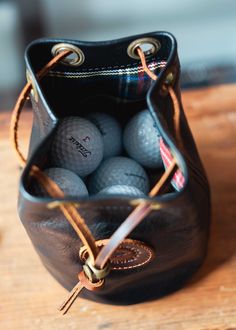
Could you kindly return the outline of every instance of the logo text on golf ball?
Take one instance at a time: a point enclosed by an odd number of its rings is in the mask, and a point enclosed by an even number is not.
[[[90,141],[90,137],[89,136],[85,136],[87,137],[83,138],[84,143],[85,142],[89,142]]]
[[[91,155],[91,151],[90,151],[87,149],[78,141],[72,136],[70,136],[69,139],[70,142],[72,142],[73,146],[74,144],[76,148],[81,155],[87,158],[89,154],[90,155]]]

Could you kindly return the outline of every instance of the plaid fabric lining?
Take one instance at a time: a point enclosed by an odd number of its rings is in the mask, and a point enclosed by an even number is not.
[[[165,168],[168,168],[173,160],[173,158],[169,149],[165,144],[162,138],[161,137],[159,142],[160,144],[160,149],[161,155]],[[174,188],[178,191],[180,191],[183,187],[185,182],[185,178],[181,171],[178,169],[175,173],[171,182]]]
[[[143,98],[153,82],[150,78],[145,72],[142,66],[136,66],[113,67],[103,68],[95,68],[93,69],[69,72],[55,71],[50,71],[49,74],[50,77],[66,78],[71,79],[86,79],[86,84],[91,84],[90,89],[93,84],[97,85],[98,81],[106,85],[106,80],[109,80],[109,90],[114,97],[115,93],[117,97],[124,102],[127,100],[135,100]],[[166,65],[166,61],[162,61],[158,62],[154,61],[148,64],[150,70],[155,71],[156,75]]]
[[[139,79],[139,78],[144,79],[145,75],[144,76],[144,71],[142,66],[136,66],[134,67],[125,67],[123,68],[121,67],[117,69],[116,68],[112,69],[112,68],[107,69],[105,68],[100,69],[98,68],[75,72],[50,71],[48,75],[50,76],[57,77],[74,79],[79,78],[87,78],[99,76],[112,76],[116,77],[118,76],[125,75],[125,76],[129,75],[133,76],[135,75],[138,77],[134,77],[134,80]],[[155,61],[148,64],[150,70],[155,71],[153,70],[164,68],[167,62],[163,61],[157,62]]]

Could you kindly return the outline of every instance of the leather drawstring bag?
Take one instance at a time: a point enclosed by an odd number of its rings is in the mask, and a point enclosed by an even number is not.
[[[25,56],[28,82],[20,95],[13,112],[11,126],[11,140],[23,171],[20,178],[18,208],[19,216],[44,266],[70,293],[59,309],[65,314],[77,296],[108,304],[130,304],[160,297],[181,287],[199,267],[205,257],[209,231],[210,203],[209,185],[182,107],[179,84],[180,72],[176,41],[171,34],[164,32],[155,32],[112,41],[98,42],[82,42],[74,40],[40,39],[33,42],[28,46]],[[115,118],[123,132],[129,120],[145,111],[152,121],[156,139],[152,146],[148,126],[144,125],[140,134],[146,134],[146,147],[151,158],[157,151],[160,155],[160,166],[143,166],[150,184],[149,193],[133,194],[119,192],[103,194],[87,191],[89,195],[67,194],[59,183],[66,179],[61,173],[53,177],[45,170],[52,167],[64,167],[53,162],[55,139],[63,135],[66,141],[58,141],[58,149],[68,146],[64,154],[65,164],[70,163],[76,171],[80,164],[74,164],[70,157],[70,152],[79,152],[88,162],[92,152],[82,144],[90,140],[89,136],[80,141],[77,137],[85,127],[75,130],[73,126],[78,118],[83,118],[95,112],[101,112]],[[21,152],[18,142],[18,127],[20,115],[25,102],[30,95],[33,109],[33,124],[27,161]],[[113,162],[117,168],[114,173],[108,169],[103,174],[109,177],[113,173],[113,182],[118,182],[122,173],[130,169],[120,166],[116,157]],[[141,137],[128,135],[128,139],[146,160]],[[123,144],[118,158],[132,158]],[[93,181],[93,173],[89,173],[89,177],[81,177],[84,185]],[[64,134],[60,128],[67,119],[71,126],[67,126]],[[139,174],[133,174],[132,182],[140,179]],[[110,144],[116,140],[116,134],[112,132]],[[122,185],[131,186],[128,175],[126,181]],[[97,166],[102,166],[103,158]]]

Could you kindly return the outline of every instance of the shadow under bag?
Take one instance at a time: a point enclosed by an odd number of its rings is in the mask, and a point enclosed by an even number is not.
[[[49,39],[39,39],[29,45],[25,54],[28,82],[18,100],[13,113],[11,129],[13,144],[20,162],[24,169],[20,179],[18,209],[20,218],[45,268],[71,293],[60,308],[64,314],[78,295],[84,298],[110,304],[130,304],[156,298],[169,293],[181,287],[199,267],[205,257],[209,231],[210,209],[210,195],[208,182],[182,107],[179,85],[180,70],[176,41],[171,34],[164,32],[155,32],[112,41],[98,42],[82,42],[73,40]],[[64,193],[56,179],[64,180],[63,176],[53,180],[44,170],[55,166],[52,155],[55,138],[62,122],[67,118],[86,117],[95,112],[101,112],[113,117],[119,124],[123,132],[129,120],[146,109],[156,131],[157,141],[153,150],[160,153],[161,165],[156,167],[144,167],[150,184],[149,192],[140,195],[91,193],[89,189],[89,196],[72,196]],[[30,94],[33,108],[33,123],[27,162],[19,149],[17,132],[19,117],[25,101]],[[82,142],[70,137],[70,148],[74,148],[84,156],[89,157],[91,153],[84,147]],[[119,157],[130,157],[123,146]],[[87,185],[93,174],[88,177],[82,177],[83,184]],[[35,186],[40,186],[39,191],[35,190]]]

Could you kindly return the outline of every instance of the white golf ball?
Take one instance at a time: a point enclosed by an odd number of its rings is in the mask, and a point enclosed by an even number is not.
[[[147,175],[145,171],[142,166],[132,159],[125,157],[113,157],[108,159],[104,160],[94,173],[90,176],[88,185],[89,189],[89,192],[94,194],[102,190],[107,187],[115,185],[124,185],[133,186],[137,188],[144,193],[148,193],[149,189],[149,180]]]
[[[84,183],[79,176],[69,170],[61,168],[49,168],[43,171],[49,178],[50,178],[59,186],[66,196],[69,196],[84,197],[88,196],[88,191]],[[37,194],[44,195],[42,196],[48,195],[40,185],[39,183],[34,189]]]
[[[114,185],[112,186],[106,187],[106,188],[102,190],[97,194],[102,195],[124,195],[132,197],[145,197],[145,194],[137,188],[132,186],[122,185]]]
[[[67,117],[62,120],[55,134],[51,149],[51,160],[54,166],[62,167],[70,170],[82,177],[92,173],[99,165],[103,157],[103,150],[104,148],[101,134],[95,125],[86,119],[78,117]]]
[[[134,159],[142,165],[149,168],[159,168],[163,167],[163,164],[160,152],[159,141],[160,135],[150,114],[148,110],[144,110],[136,115],[130,120],[125,128],[124,133],[124,147],[130,157]]]
[[[104,159],[114,156],[120,155],[122,150],[122,133],[121,128],[119,124],[116,119],[109,115],[104,113],[96,112],[94,112],[87,115],[86,114],[86,118],[92,122],[99,130],[102,136],[104,144]]]

